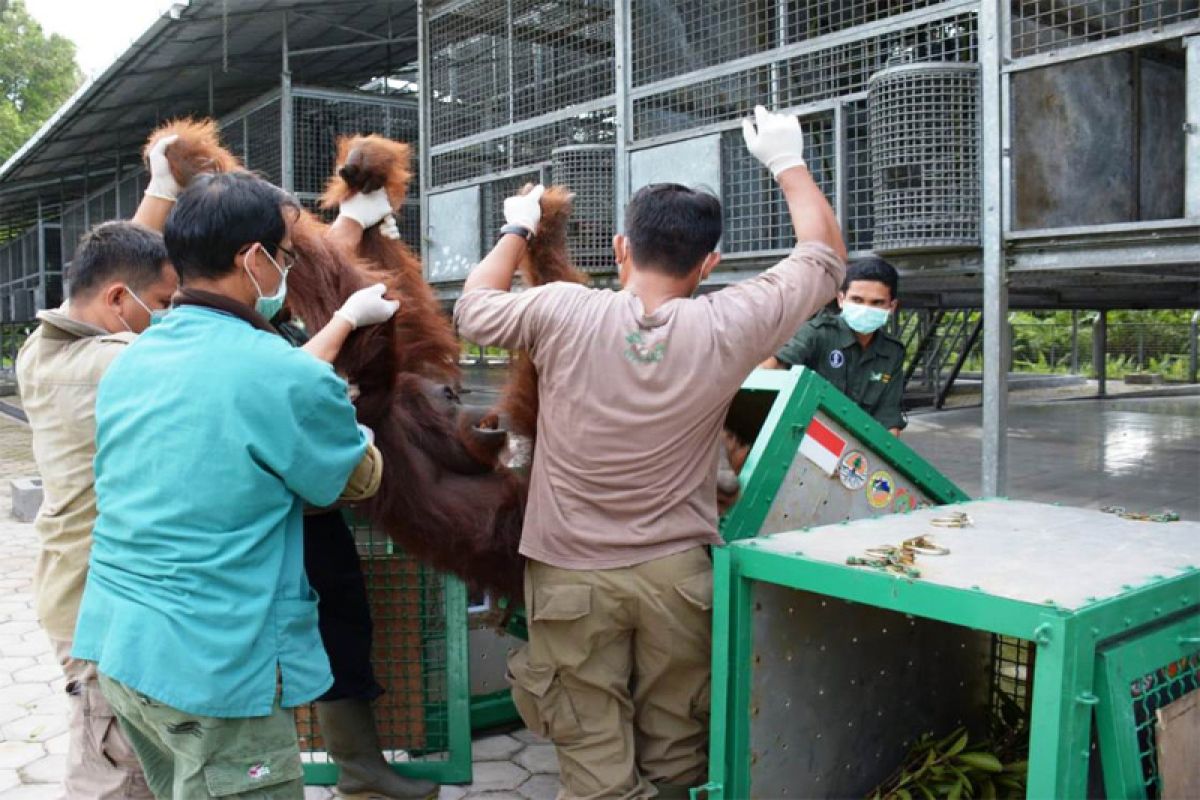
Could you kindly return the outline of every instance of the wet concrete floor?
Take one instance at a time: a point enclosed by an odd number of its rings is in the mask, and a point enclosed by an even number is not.
[[[1009,464],[1008,497],[1094,508],[1116,505],[1143,512],[1176,511],[1183,519],[1200,520],[1200,396],[1079,400],[1009,405]],[[913,415],[904,440],[973,497],[980,493],[981,409],[977,407]]]

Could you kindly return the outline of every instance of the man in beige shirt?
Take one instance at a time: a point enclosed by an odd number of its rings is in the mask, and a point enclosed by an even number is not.
[[[63,667],[70,707],[70,735],[65,784],[68,798],[151,798],[140,766],[98,687],[94,664],[69,657],[91,549],[91,535],[96,516],[93,467],[95,451],[95,402],[98,383],[114,359],[168,307],[179,282],[159,234],[132,222],[109,222],[99,225],[84,235],[70,267],[70,298],[62,308],[39,312],[40,324],[18,354],[16,369],[22,402],[32,430],[32,447],[43,485],[44,500],[35,523],[42,545],[35,571],[36,611]]]
[[[560,283],[511,294],[512,277],[540,220],[539,192],[505,201],[506,221],[499,243],[468,278],[454,314],[460,334],[475,343],[527,350],[540,375],[538,432],[521,552],[528,557],[524,598],[529,617],[530,645],[509,657],[514,699],[527,725],[555,742],[560,764],[564,799],[678,796],[705,777],[711,640],[712,576],[706,545],[718,545],[716,495],[717,447],[727,406],[747,374],[833,297],[844,276],[845,246],[834,214],[804,163],[802,134],[797,119],[756,108],[757,126],[744,124],[747,146],[774,174],[784,194],[799,243],[781,263],[757,276],[699,298],[692,295],[717,263],[722,211],[717,198],[674,184],[649,185],[628,204],[624,234],[613,238],[623,291],[616,292]]]

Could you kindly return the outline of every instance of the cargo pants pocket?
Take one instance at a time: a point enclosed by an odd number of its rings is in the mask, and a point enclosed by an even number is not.
[[[222,755],[203,768],[205,783],[210,794],[214,797],[235,797],[280,798],[299,797],[303,795],[303,784],[287,785],[303,779],[303,770],[298,749],[293,746],[244,757]]]
[[[674,584],[675,591],[690,605],[703,612],[711,611],[713,604],[713,574],[711,569],[692,576]]]
[[[509,652],[506,676],[512,688],[512,699],[523,721],[531,731],[554,742],[560,742],[579,731],[579,720],[573,705],[553,666],[531,663],[528,656],[528,645]]]

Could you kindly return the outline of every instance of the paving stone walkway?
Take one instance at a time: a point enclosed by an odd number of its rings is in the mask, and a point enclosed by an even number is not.
[[[9,480],[37,474],[30,451],[28,427],[0,413],[0,800],[49,800],[63,797],[62,781],[67,743],[64,681],[46,637],[37,623],[33,607],[32,574],[38,546],[33,526],[12,519]],[[557,764],[552,746],[524,730],[476,740],[472,749],[475,782],[469,786],[448,786],[441,789],[440,800],[553,800],[558,790]],[[307,787],[305,800],[323,800],[334,797],[329,787]]]

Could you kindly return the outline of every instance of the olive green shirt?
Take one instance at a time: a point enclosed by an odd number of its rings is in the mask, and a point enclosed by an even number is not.
[[[864,350],[854,333],[840,316],[822,313],[805,324],[776,355],[776,359],[788,366],[801,365],[814,370],[850,398],[886,428],[904,429],[907,423],[902,407],[905,349],[900,341],[882,330],[877,331]]]

